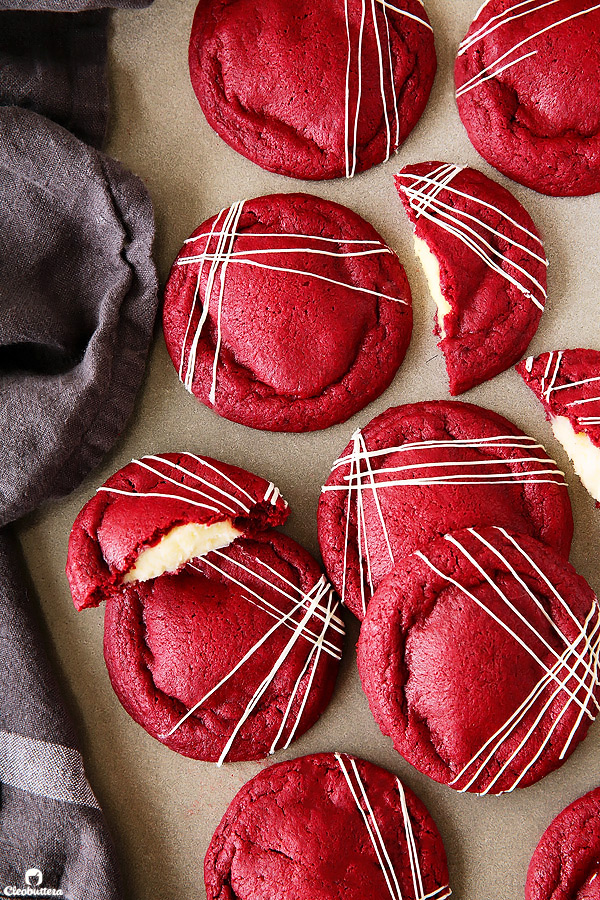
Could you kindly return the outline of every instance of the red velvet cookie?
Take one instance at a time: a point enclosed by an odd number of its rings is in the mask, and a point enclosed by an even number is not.
[[[323,179],[354,175],[388,158],[407,137],[425,108],[437,68],[433,33],[421,0],[365,1],[351,0],[273,0],[199,0],[192,28],[189,57],[192,86],[210,125],[235,150],[269,171],[304,179]]]
[[[298,543],[268,527],[284,522],[288,508],[273,485],[243,470],[194,454],[181,453],[143,458],[128,465],[105,483],[79,514],[71,533],[67,570],[75,604],[79,609],[106,601],[104,651],[111,682],[126,711],[154,737],[185,756],[212,761],[258,759],[288,745],[314,723],[331,698],[340,657],[344,630],[333,592],[315,561]]]
[[[511,178],[542,193],[557,196],[592,194],[600,189],[600,5],[591,0],[486,0],[459,48],[455,66],[456,98],[461,119],[475,148],[489,163]]]
[[[562,443],[584,485],[598,503],[600,502],[600,352],[592,349],[573,349],[542,354],[536,358],[531,357],[517,365],[517,371],[542,403],[557,439]]]
[[[372,764],[345,754],[329,753],[302,757],[264,769],[240,790],[228,808],[209,845],[204,866],[207,900],[330,900],[341,897],[345,900],[422,900],[443,900],[450,895],[446,858],[440,834],[423,803],[391,773]]]
[[[173,266],[165,292],[163,320],[166,344],[179,376],[187,389],[221,416],[252,427],[275,431],[309,431],[324,428],[348,418],[386,390],[402,361],[410,339],[412,320],[410,288],[399,260],[370,225],[347,208],[306,194],[279,194],[238,203],[205,222],[186,242]]]
[[[555,818],[543,835],[533,855],[528,871],[525,892],[525,900],[600,900],[600,788],[596,788],[572,803]]]
[[[592,589],[558,553],[524,534],[512,534],[501,527],[462,530],[437,539],[401,562],[379,586],[369,606],[359,637],[358,660],[360,677],[375,718],[383,732],[391,737],[396,750],[421,772],[460,791],[498,794],[530,785],[560,766],[585,736],[599,706],[598,654],[600,649],[600,608]]]
[[[431,293],[437,305],[435,333],[441,337],[439,346],[445,357],[452,395],[459,394],[507,369],[521,358],[536,330],[546,301],[546,256],[536,227],[524,208],[508,191],[476,170],[437,162],[428,162],[405,167],[394,178],[399,194],[415,233],[415,248],[427,276]]]
[[[392,408],[371,421],[362,431],[357,431],[335,464],[321,494],[318,513],[319,539],[325,566],[344,603],[362,620],[370,599],[382,578],[405,556],[443,533],[469,526],[502,525],[514,531],[533,535],[568,558],[573,530],[571,507],[564,476],[539,444],[506,419],[489,410],[474,405],[453,401],[430,401]]]

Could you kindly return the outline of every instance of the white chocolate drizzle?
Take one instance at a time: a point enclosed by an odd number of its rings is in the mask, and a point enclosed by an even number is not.
[[[354,511],[362,611],[365,615],[368,601],[367,590],[371,598],[375,588],[371,573],[371,561],[364,508],[364,491],[370,492],[375,504],[381,529],[393,568],[395,562],[389,532],[378,494],[380,490],[396,487],[475,486],[491,485],[552,484],[566,488],[565,474],[558,467],[555,461],[546,456],[532,456],[532,451],[545,448],[531,437],[524,435],[497,435],[469,440],[460,439],[432,440],[368,450],[362,432],[357,429],[352,438],[353,448],[350,454],[339,458],[332,467],[332,473],[344,465],[350,468],[343,478],[344,484],[324,484],[322,493],[347,492],[345,536],[341,593],[342,604],[346,600],[348,564],[348,554],[350,543],[350,520]],[[424,460],[417,463],[372,469],[371,460],[384,456],[418,450],[424,452],[444,450],[447,458],[440,461],[428,462]],[[468,460],[452,459],[452,454],[464,450],[483,451],[492,455],[492,459]],[[522,454],[501,457],[495,450],[523,450]],[[484,467],[497,466],[499,471],[472,472],[472,467]],[[395,478],[389,476],[415,471],[415,477]],[[528,465],[527,469],[512,471],[505,470],[512,465]],[[460,469],[458,473],[444,470]]]
[[[216,398],[218,363],[221,345],[221,320],[227,270],[229,266],[243,265],[261,269],[298,275],[342,287],[356,292],[407,305],[404,299],[328,277],[313,271],[261,262],[259,256],[282,257],[292,254],[305,254],[309,256],[325,256],[340,259],[349,259],[393,253],[381,240],[352,240],[294,233],[265,233],[249,231],[237,232],[246,201],[238,201],[229,210],[223,209],[214,220],[211,230],[187,239],[186,243],[195,243],[204,239],[202,251],[179,257],[175,265],[182,267],[198,265],[195,289],[182,344],[178,376],[188,391],[192,392],[198,345],[205,325],[209,317],[212,295],[218,283],[217,310],[212,317],[217,327],[211,386],[209,400],[214,405]],[[346,251],[320,248],[296,243],[298,239],[354,248]],[[274,245],[268,248],[252,248],[252,240],[257,238],[270,238]],[[194,330],[193,321],[200,301],[202,311]],[[203,273],[209,264],[208,274],[203,285]],[[286,240],[289,246],[278,246],[276,242]],[[211,250],[211,244],[216,240],[216,246]],[[250,245],[240,249],[241,243]]]
[[[400,133],[400,121],[394,73],[388,11],[416,22],[432,32],[432,27],[426,20],[385,0],[370,0],[370,17],[377,49],[381,98],[386,131],[386,161],[398,146]],[[363,45],[367,16],[367,0],[361,0],[361,16],[355,53],[356,57],[356,97],[353,117],[351,111],[354,52],[351,30],[349,0],[344,0],[347,43],[348,52],[346,70],[345,95],[345,157],[346,177],[350,178],[355,175],[358,162],[358,129],[361,110],[363,66]],[[377,16],[377,3],[380,7],[385,27],[385,34],[388,52],[384,52]],[[394,140],[388,109],[388,90],[391,94],[396,127]],[[386,80],[390,86],[386,88]]]
[[[578,636],[571,642],[549,615],[539,599],[498,548],[472,528],[468,530],[478,541],[495,555],[528,596],[565,646],[563,653],[558,653],[514,604],[472,554],[452,535],[444,536],[471,564],[496,593],[508,610],[520,620],[536,640],[543,645],[555,662],[549,667],[526,641],[519,636],[502,617],[495,614],[482,600],[456,580],[439,569],[420,550],[415,553],[436,574],[456,587],[484,611],[530,655],[545,673],[525,699],[498,730],[488,739],[450,783],[463,793],[477,784],[477,793],[489,794],[527,744],[532,744],[530,758],[506,792],[516,789],[528,772],[541,756],[561,721],[573,704],[579,708],[579,713],[558,758],[564,758],[584,715],[592,721],[600,707],[593,690],[600,685],[598,670],[600,659],[600,607],[595,597],[583,624],[579,621],[564,598],[514,537],[501,527],[494,527],[496,531],[517,550],[533,573],[539,576],[577,628]],[[515,749],[486,783],[481,778],[487,766],[532,710],[536,717]],[[547,731],[537,748],[533,739],[547,713],[549,718]],[[567,696],[558,716],[553,708],[554,701],[562,694]],[[554,690],[546,700],[543,699],[554,683]],[[576,688],[569,687],[574,681]]]
[[[563,384],[556,384],[565,351],[553,351],[548,354],[547,364],[540,383],[540,390],[541,396],[548,404],[552,394],[564,390],[572,389],[594,383],[600,382],[600,376],[594,376],[572,382],[568,381]],[[569,401],[565,404],[566,408],[582,406],[591,403],[600,403],[600,394],[589,397],[583,397]],[[577,420],[584,425],[593,425],[600,424],[600,416],[581,417],[575,413]],[[551,369],[554,373],[546,386]],[[533,371],[529,367],[528,372]]]
[[[392,900],[410,900],[403,896],[394,866],[382,835],[380,827],[354,758],[340,753],[333,754],[339,765],[353,799],[364,823]],[[413,900],[446,900],[452,893],[448,885],[442,886],[429,893],[425,893],[417,846],[406,800],[405,792],[401,782],[397,777],[396,781],[399,793],[407,851],[414,891]]]
[[[195,472],[162,456],[147,455],[138,460],[134,459],[130,462],[156,475],[164,482],[172,484],[185,493],[141,492],[134,489],[130,491],[106,485],[100,486],[96,492],[143,498],[173,499],[217,513],[229,513],[235,516],[251,513],[250,507],[238,497],[224,490]],[[186,452],[181,455],[189,458],[217,475],[253,504],[255,500],[248,492],[215,466],[195,454]],[[201,489],[184,483],[165,472],[148,464],[147,460],[163,465],[174,472],[178,473],[198,484],[203,485],[219,496],[212,496]],[[211,502],[207,504],[198,499],[200,497]]]
[[[330,628],[341,635],[345,634],[343,622],[336,614],[339,604],[331,587],[323,575],[306,594],[258,558],[253,559],[260,567],[254,570],[219,551],[214,551],[202,561],[242,589],[244,598],[251,604],[260,608],[276,621],[223,678],[195,704],[184,715],[164,737],[170,737],[214,694],[236,674],[272,636],[283,626],[293,632],[268,674],[257,688],[224,746],[217,764],[222,766],[239,732],[275,679],[278,673],[301,638],[311,646],[304,665],[291,693],[280,727],[269,752],[274,753],[289,719],[293,703],[303,679],[311,667],[306,689],[293,726],[283,748],[287,748],[293,739],[304,711],[322,652],[341,660],[341,651],[326,636]],[[215,556],[241,569],[291,602],[291,607],[286,614],[256,591],[237,579],[226,569],[214,562]],[[323,626],[317,634],[310,626],[312,620],[320,621]],[[264,575],[265,569],[279,580],[280,584]],[[197,566],[190,564],[189,569],[204,574]]]
[[[458,98],[497,76],[525,59],[537,54],[538,50],[534,49],[513,59],[513,54],[532,41],[546,33],[565,24],[570,21],[600,9],[600,2],[556,21],[521,40],[499,56],[459,87],[455,93]],[[521,2],[510,6],[501,13],[491,19],[462,42],[459,48],[459,56],[498,28],[502,27],[517,18],[535,13],[559,1],[557,0],[545,0],[547,1],[530,8],[516,15],[509,15],[516,10],[528,4]]]
[[[400,171],[396,177],[408,181],[399,188],[408,198],[410,207],[414,210],[416,218],[422,216],[459,240],[466,246],[492,270],[511,283],[540,309],[544,309],[547,293],[544,287],[529,271],[502,253],[467,223],[471,221],[501,241],[524,252],[539,263],[547,267],[547,260],[529,247],[489,226],[482,219],[450,205],[439,199],[439,194],[446,190],[483,207],[493,210],[505,220],[518,227],[522,233],[541,246],[539,238],[496,207],[470,194],[450,188],[450,182],[465,168],[451,165],[443,165],[424,175]],[[505,271],[509,266],[516,274]]]

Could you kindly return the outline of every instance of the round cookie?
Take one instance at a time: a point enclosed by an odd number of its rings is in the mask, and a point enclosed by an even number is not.
[[[321,552],[330,579],[351,611],[362,619],[378,583],[402,558],[442,534],[465,527],[496,524],[534,536],[568,558],[573,531],[572,511],[564,476],[542,447],[508,420],[482,407],[455,401],[431,401],[390,408],[356,433],[334,465],[319,500],[318,523]]]
[[[442,900],[450,895],[446,859],[441,837],[425,806],[396,776],[370,763],[345,754],[331,753],[306,756],[269,767],[250,780],[236,795],[213,836],[206,855],[204,869],[207,900],[329,900],[343,896],[347,900],[375,900],[386,896],[396,900],[417,900],[424,897]]]
[[[517,370],[523,379],[542,403],[556,438],[562,443],[584,485],[599,505],[600,503],[600,351],[580,348],[545,353],[535,358],[531,357],[517,365]]]
[[[460,117],[475,148],[492,165],[511,178],[542,193],[557,196],[585,195],[600,191],[600,6],[590,0],[524,0],[488,0],[481,8],[459,48],[455,66],[456,95]]]
[[[422,773],[459,791],[498,794],[530,785],[560,766],[585,736],[599,706],[598,654],[600,647],[600,607],[591,588],[560,555],[532,538],[495,527],[462,530],[437,539],[401,562],[378,587],[361,628],[358,649],[359,674],[373,714],[384,734],[391,736],[395,749]]]
[[[311,431],[344,421],[387,389],[404,357],[413,325],[409,284],[399,260],[367,222],[347,208],[304,194],[279,194],[238,203],[202,224],[185,244],[175,261],[166,287],[163,320],[165,337],[170,356],[186,388],[221,416],[255,428],[277,431]]]
[[[395,177],[398,192],[415,233],[415,249],[427,276],[431,294],[437,305],[435,333],[442,338],[438,345],[444,354],[452,395],[460,394],[507,369],[521,358],[536,330],[546,302],[546,258],[541,239],[533,222],[521,204],[505,189],[476,170],[439,162],[425,162],[403,168]]]
[[[200,0],[193,22],[189,51],[191,83],[209,124],[235,150],[269,171],[302,179],[323,179],[351,176],[389,158],[409,134],[425,108],[437,68],[433,32],[421,0],[359,3],[354,0],[257,0]]]
[[[600,896],[600,789],[596,788],[567,806],[553,821],[543,835],[533,855],[528,871],[525,889],[525,900],[598,900]]]
[[[262,758],[286,746],[312,726],[331,698],[341,654],[344,626],[337,613],[338,602],[315,560],[294,541],[267,526],[284,521],[288,508],[273,485],[251,474],[208,458],[181,453],[136,460],[110,479],[80,513],[71,536],[67,571],[77,608],[105,602],[104,654],[111,682],[124,708],[149,734],[176,751],[190,757],[219,762]]]

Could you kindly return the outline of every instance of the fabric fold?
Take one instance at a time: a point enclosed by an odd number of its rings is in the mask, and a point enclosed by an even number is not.
[[[5,455],[0,469],[0,526],[13,521],[52,497],[60,497],[74,488],[112,446],[130,415],[143,374],[158,303],[156,273],[151,257],[154,230],[152,204],[141,181],[112,159],[83,144],[65,130],[32,112],[9,107],[0,110],[0,205],[4,211],[0,243],[0,427]]]
[[[17,542],[7,528],[0,535],[0,683],[4,686],[0,698],[0,779],[2,790],[0,809],[0,893],[7,887],[26,888],[25,874],[34,867],[42,877],[41,886],[63,891],[65,897],[82,900],[119,900],[121,892],[116,856],[104,819],[86,777],[73,726],[64,705],[44,648],[44,640],[24,584],[23,567]]]
[[[0,106],[16,105],[45,115],[91,145],[100,147],[105,137],[108,115],[108,88],[106,71],[108,10],[77,13],[36,12],[22,11],[0,11]]]

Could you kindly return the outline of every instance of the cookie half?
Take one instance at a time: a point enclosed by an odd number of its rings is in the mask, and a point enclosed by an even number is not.
[[[555,436],[562,444],[583,484],[595,500],[600,504],[600,351],[580,348],[571,350],[555,351],[528,358],[517,366],[517,371],[542,403]]]
[[[235,150],[267,170],[301,179],[326,179],[353,175],[387,159],[407,137],[425,109],[437,67],[433,32],[421,0],[404,0],[363,2],[335,0],[259,0],[253,4],[240,0],[200,0],[193,22],[189,51],[191,83],[209,124]]]
[[[368,762],[345,754],[330,753],[306,756],[269,767],[258,774],[238,792],[214,834],[205,858],[204,873],[208,900],[324,900],[342,896],[347,900],[377,900],[382,897],[403,900],[426,898],[442,900],[450,895],[446,858],[440,834],[424,805],[395,775]]]
[[[584,795],[565,808],[553,821],[543,835],[533,855],[528,871],[525,892],[525,900],[596,900],[600,895],[600,789],[598,788]]]
[[[166,287],[163,320],[165,337],[170,356],[185,387],[221,416],[258,429],[299,432],[320,429],[344,420],[381,394],[389,385],[405,355],[412,329],[411,293],[402,265],[374,229],[351,210],[306,194],[278,194],[240,202],[204,223],[186,242],[175,261]]]
[[[528,213],[508,191],[476,170],[439,162],[426,162],[403,168],[395,177],[397,189],[414,231],[415,249],[427,277],[431,294],[437,305],[435,333],[441,337],[438,347],[444,352],[452,396],[460,394],[498,374],[516,363],[523,355],[536,330],[546,302],[546,257],[540,236]]]
[[[440,538],[404,560],[380,585],[371,602],[361,629],[358,650],[359,673],[374,716],[384,734],[391,736],[395,749],[421,772],[460,791],[497,794],[530,785],[560,766],[585,736],[599,709],[598,653],[600,648],[600,606],[591,588],[560,555],[528,536],[493,527],[458,531]]]
[[[319,500],[318,523],[321,552],[329,576],[350,611],[362,619],[378,583],[402,558],[443,533],[466,527],[496,524],[536,537],[568,558],[573,531],[572,512],[564,475],[538,442],[524,434],[512,422],[482,407],[455,401],[432,401],[391,408],[357,432],[335,463]]]
[[[477,150],[489,163],[511,178],[542,193],[557,196],[593,194],[600,189],[600,6],[590,0],[524,0],[488,0],[481,8],[459,48],[455,66],[456,95],[459,113],[470,139]]]
[[[262,758],[288,745],[313,725],[331,698],[341,654],[344,626],[337,612],[338,601],[315,560],[296,542],[269,527],[285,520],[288,508],[273,485],[247,472],[204,457],[183,453],[143,458],[130,464],[106,482],[81,512],[71,534],[67,572],[77,608],[105,603],[104,654],[111,682],[124,708],[149,734],[176,751],[190,757],[219,762]]]

